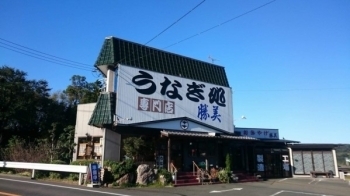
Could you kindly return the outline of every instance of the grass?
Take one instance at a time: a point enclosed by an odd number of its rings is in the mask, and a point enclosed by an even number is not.
[[[350,181],[350,175],[345,175],[345,179]]]

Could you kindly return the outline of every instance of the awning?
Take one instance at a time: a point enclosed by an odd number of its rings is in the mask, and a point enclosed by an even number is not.
[[[299,141],[289,140],[281,139],[277,140],[267,139],[261,139],[261,141],[269,143],[287,143],[285,144],[290,143],[301,143]]]
[[[290,144],[287,146],[293,149],[293,150],[298,149],[333,149],[339,146],[342,146],[342,144],[335,144],[319,143],[305,143],[301,144]]]
[[[162,132],[161,130],[161,135],[167,137],[174,136],[193,137],[213,138],[219,139],[223,139],[242,140],[250,140],[257,141],[258,139],[250,137],[244,136],[239,136],[219,134],[212,134],[201,132],[193,132],[175,131],[163,130]]]
[[[112,92],[103,92],[105,93],[101,93],[96,104],[93,112],[88,124],[99,128],[111,126],[113,124],[115,111],[116,110],[115,106],[116,102],[116,94]]]

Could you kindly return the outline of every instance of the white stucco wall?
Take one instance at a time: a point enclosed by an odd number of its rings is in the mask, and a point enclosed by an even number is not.
[[[77,110],[77,114],[75,130],[75,136],[74,141],[77,145],[78,143],[78,138],[81,137],[86,137],[86,133],[94,137],[103,137],[103,129],[95,127],[88,125],[88,124],[96,103],[90,103],[88,104],[79,104]],[[74,162],[77,158],[77,154],[78,146],[75,146],[73,158]]]
[[[74,142],[78,145],[78,138],[82,137],[86,137],[86,133],[94,137],[102,137],[102,159],[107,160],[120,161],[120,157],[121,135],[111,130],[103,128],[98,128],[93,126],[87,125],[90,119],[94,109],[96,103],[91,103],[87,104],[82,104],[78,105],[77,112],[77,116],[75,130],[75,135]],[[77,160],[77,156],[78,146],[75,147],[73,158],[73,162]]]

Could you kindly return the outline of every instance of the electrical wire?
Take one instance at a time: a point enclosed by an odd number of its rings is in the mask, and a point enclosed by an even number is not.
[[[146,45],[155,39],[169,29],[173,26],[178,22],[181,20],[197,8],[206,1],[204,0],[198,4],[193,8],[181,17],[166,28],[151,39],[143,45]]]
[[[152,41],[158,37],[173,26],[177,23],[184,18],[194,10],[199,7],[199,6],[205,2],[205,0],[202,1],[190,10],[185,14],[166,28],[151,39],[144,44],[144,46],[145,46]],[[121,59],[117,62],[117,64],[121,62],[127,58],[125,57]],[[135,61],[137,58],[134,59],[129,61],[128,63]],[[138,58],[140,58],[150,55],[148,54],[146,55],[145,55],[141,57]],[[134,54],[134,52],[131,53]]]
[[[0,40],[0,47],[2,47],[10,50],[16,52],[29,56],[43,60],[48,60],[46,61],[54,62],[58,63],[62,65],[70,65],[68,66],[84,69],[89,69],[85,66],[78,65],[68,62],[67,62],[57,59],[49,57],[39,54],[29,51],[25,50],[21,48],[9,45],[10,44],[2,43]],[[1,46],[1,44],[5,45],[6,46]]]
[[[219,27],[223,25],[233,21],[241,17],[251,13],[268,5],[278,0],[273,0],[271,1],[270,1],[257,7],[243,13],[234,17],[219,24],[209,28],[205,30],[186,38],[172,44],[166,47],[165,47],[161,49],[165,49],[173,46],[183,42],[200,35],[205,33],[211,30]],[[141,58],[154,54],[154,52],[151,52],[147,54],[146,55],[135,58],[127,62],[128,63],[129,63],[138,59]],[[125,59],[125,58],[122,59],[117,62],[118,63],[119,63]]]
[[[285,92],[302,91],[326,91],[343,90],[349,90],[350,88],[350,87],[345,87],[341,88],[316,88],[300,89],[273,89],[269,90],[265,89],[257,90],[232,90],[235,92]]]
[[[0,38],[0,40],[4,41],[11,44],[18,46],[22,48],[24,48],[28,50],[48,56],[58,59],[76,64],[78,64],[82,65],[86,67],[91,67],[91,65],[87,64],[74,61],[59,57],[49,54],[33,49],[19,44],[6,40],[2,38]]]
[[[17,47],[11,46],[10,45],[3,42],[0,42],[0,44],[6,45],[12,47],[12,48],[0,45],[0,47],[19,53],[35,58],[49,62],[65,66],[83,70],[88,71],[94,71],[97,69],[88,69],[88,68],[93,66],[91,65],[81,63],[52,55],[42,52],[39,51],[28,47],[0,38],[0,40],[2,40],[8,43],[27,49],[28,50],[21,49]],[[175,43],[163,48],[164,49],[168,48],[188,40],[192,38],[205,33],[211,30],[221,26],[232,21],[250,13],[255,11],[268,5],[278,0],[272,0],[260,6],[250,10],[223,22],[217,25],[200,32],[196,34],[179,41]],[[204,0],[198,4],[188,12],[161,32],[154,37],[152,39],[145,43],[145,45],[151,42],[186,16],[202,4],[206,0]],[[137,58],[142,58],[152,54],[154,53],[150,53],[143,56]],[[135,59],[128,61],[131,62],[137,59],[136,57]],[[34,51],[30,52],[26,50]],[[125,59],[123,59],[118,62],[120,62]],[[36,53],[40,53],[41,54],[36,54]]]
[[[219,27],[230,22],[248,14],[266,6],[278,0],[273,0],[266,3],[248,11],[241,14],[223,22],[198,33],[188,37],[175,43],[168,46],[162,49],[165,49],[173,46],[188,40],[205,33],[209,31]]]
[[[68,64],[58,63],[60,62],[50,60],[36,56],[32,55],[19,51],[16,50],[5,46],[1,46],[0,44],[0,47],[16,52],[24,55],[32,57],[38,59],[52,63],[65,66],[77,69],[88,71],[93,71],[93,69],[89,69],[89,70],[84,68],[80,68],[75,66],[67,65]]]

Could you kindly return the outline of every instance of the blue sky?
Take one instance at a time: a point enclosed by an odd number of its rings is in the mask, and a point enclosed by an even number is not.
[[[277,128],[281,137],[306,143],[349,143],[350,131],[350,0],[278,0],[254,11],[250,11],[271,1],[268,0],[166,0],[129,0],[57,1],[35,0],[31,1],[17,0],[5,0],[0,2],[0,65],[7,65],[26,72],[29,79],[43,79],[48,81],[53,92],[65,89],[70,83],[71,75],[83,75],[91,82],[99,79],[96,74],[91,72],[105,37],[112,36],[143,44],[149,41],[165,29],[178,20],[173,26],[146,45],[204,61],[210,61],[209,56],[215,59],[214,63],[225,67],[229,82],[233,90],[234,119],[237,127],[270,128]],[[13,45],[8,41],[55,56],[81,63],[77,69],[77,64],[59,65],[13,51]],[[246,116],[247,120],[239,120],[242,115]],[[193,10],[180,20],[189,10]],[[247,12],[244,16],[235,18]]]

